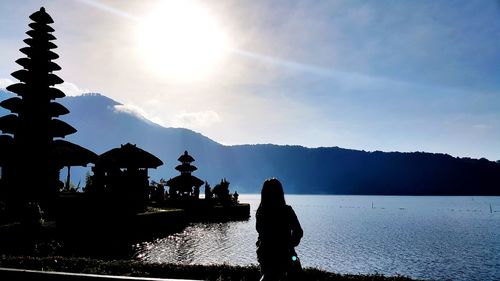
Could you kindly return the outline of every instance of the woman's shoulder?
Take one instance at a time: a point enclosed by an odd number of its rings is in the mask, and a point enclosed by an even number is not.
[[[291,213],[289,214],[294,214],[295,216],[295,213],[292,207],[293,206],[287,205],[285,205],[285,208],[286,212]]]

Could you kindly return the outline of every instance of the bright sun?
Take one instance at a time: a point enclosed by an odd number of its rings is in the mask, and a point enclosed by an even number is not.
[[[206,10],[192,1],[186,0],[167,0],[161,2],[150,14],[141,20],[138,30],[139,49],[148,67],[162,77],[177,81],[186,82],[201,80],[205,78],[215,70],[217,64],[229,50],[229,45],[227,37],[212,15]]]

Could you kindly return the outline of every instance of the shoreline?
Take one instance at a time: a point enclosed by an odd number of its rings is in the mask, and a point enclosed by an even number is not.
[[[0,258],[0,267],[22,269],[34,270],[92,274],[160,278],[191,279],[215,281],[256,280],[260,280],[260,273],[257,265],[243,266],[223,264],[219,265],[189,265],[154,263],[149,263],[133,260],[105,260],[77,257],[64,257],[60,256],[44,257],[20,256],[8,256],[2,255]],[[378,274],[369,274],[365,275],[359,274],[340,274],[326,271],[315,268],[304,268],[303,279],[311,281],[419,281],[405,276],[386,276]]]

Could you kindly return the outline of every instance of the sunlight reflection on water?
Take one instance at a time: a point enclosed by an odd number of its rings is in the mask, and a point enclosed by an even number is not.
[[[449,197],[375,196],[311,196],[289,195],[286,200],[294,208],[305,231],[305,235],[297,250],[304,266],[311,266],[341,273],[372,273],[376,272],[388,275],[401,274],[423,279],[482,280],[500,280],[500,197]],[[150,262],[165,262],[189,264],[204,264],[223,263],[243,265],[256,264],[255,243],[257,236],[255,229],[255,213],[259,200],[259,195],[241,195],[240,200],[251,204],[251,219],[247,221],[223,223],[201,223],[191,224],[183,232],[150,242],[146,242],[136,245],[136,258]],[[489,203],[494,212],[490,213]]]

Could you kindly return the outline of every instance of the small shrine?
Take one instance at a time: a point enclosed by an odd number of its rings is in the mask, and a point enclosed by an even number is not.
[[[200,188],[204,183],[203,181],[196,177],[192,175],[192,172],[196,171],[198,168],[190,164],[196,160],[186,152],[185,150],[184,154],[179,157],[178,161],[182,163],[174,168],[179,171],[180,175],[171,179],[166,182],[166,184],[170,189],[169,191],[171,199],[192,197],[199,198]]]

